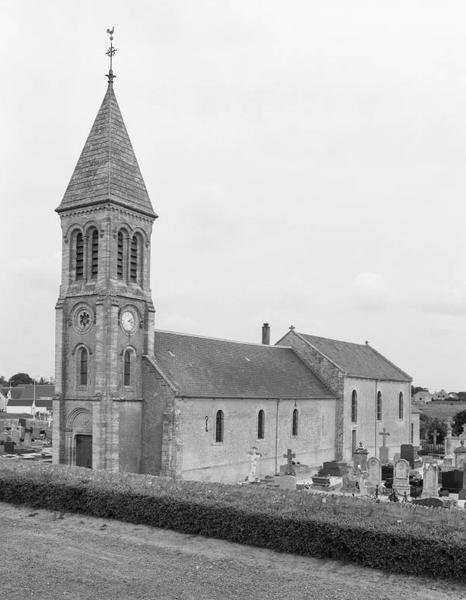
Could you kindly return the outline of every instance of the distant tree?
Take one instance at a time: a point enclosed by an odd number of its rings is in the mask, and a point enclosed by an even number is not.
[[[466,402],[466,391],[462,391],[458,392],[459,401]]]
[[[415,394],[420,391],[428,392],[428,388],[417,386],[411,386],[411,395],[414,396],[414,394]]]
[[[466,409],[455,414],[453,418],[452,431],[455,436],[461,435],[463,432],[463,426],[466,422]]]
[[[26,373],[20,373],[22,372],[14,374],[11,378],[10,377],[9,384],[13,387],[23,384],[31,384],[33,383],[33,379]]]
[[[446,436],[447,431],[447,427],[446,423],[441,419],[437,417],[434,417],[421,413],[420,418],[420,437],[425,440],[429,442],[433,443],[434,439],[434,431],[438,432],[437,433],[437,443],[441,444]]]
[[[0,386],[6,386],[8,384],[8,380],[3,376],[0,376]]]

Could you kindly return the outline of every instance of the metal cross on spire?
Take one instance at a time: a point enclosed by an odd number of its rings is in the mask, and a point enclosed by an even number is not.
[[[107,34],[109,34],[110,42],[110,46],[106,53],[108,57],[109,55],[110,61],[110,66],[108,74],[106,76],[108,79],[109,84],[112,84],[115,77],[117,77],[113,74],[112,65],[113,61],[113,57],[117,49],[113,47],[113,41],[114,25],[111,29],[107,28]]]

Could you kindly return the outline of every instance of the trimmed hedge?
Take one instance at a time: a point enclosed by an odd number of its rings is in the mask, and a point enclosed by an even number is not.
[[[272,549],[277,551],[357,562],[361,565],[408,574],[466,580],[466,520],[459,510],[452,524],[436,524],[431,516],[453,511],[420,507],[388,509],[381,505],[350,498],[326,497],[299,492],[279,491],[250,486],[234,486],[193,482],[175,482],[159,477],[111,474],[70,467],[9,464],[0,459],[0,501],[59,511],[72,512],[171,529],[184,533],[197,534]],[[430,527],[410,517],[419,511],[420,516],[429,514]]]

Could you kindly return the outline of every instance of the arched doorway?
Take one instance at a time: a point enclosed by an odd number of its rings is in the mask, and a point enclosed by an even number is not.
[[[68,464],[90,468],[92,468],[92,418],[89,410],[83,408],[79,408],[72,411],[68,417],[67,421],[66,436],[66,451],[68,459]]]

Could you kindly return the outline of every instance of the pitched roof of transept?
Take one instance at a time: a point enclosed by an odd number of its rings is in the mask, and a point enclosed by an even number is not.
[[[113,88],[111,79],[105,96],[60,205],[56,210],[60,212],[78,207],[98,204],[109,201],[127,207],[155,218],[155,214],[124,123]]]
[[[178,395],[194,397],[266,398],[334,398],[334,396],[300,359],[291,348],[240,342],[156,330],[155,335],[155,359],[162,371],[176,387]]]
[[[359,344],[330,339],[302,333],[294,332],[325,356],[349,376],[392,381],[403,381],[410,382],[412,378],[373,348],[368,344]]]

